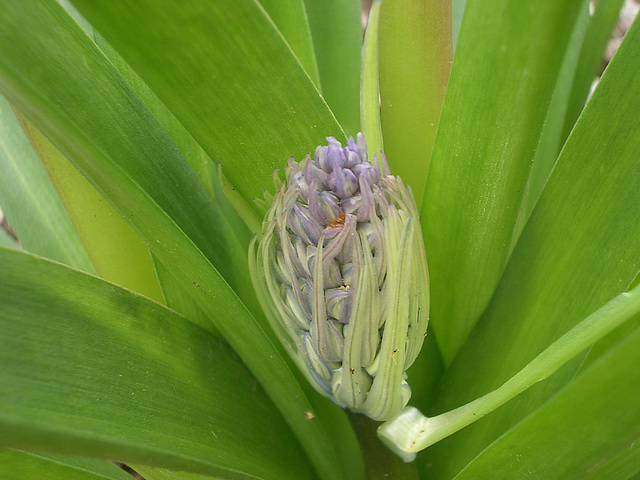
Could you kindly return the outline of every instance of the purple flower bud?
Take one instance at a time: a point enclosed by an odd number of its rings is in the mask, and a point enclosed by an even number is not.
[[[418,355],[427,329],[429,300],[427,263],[415,203],[410,191],[398,177],[391,176],[384,156],[381,152],[374,165],[368,161],[365,138],[359,133],[356,140],[350,138],[344,148],[336,139],[329,137],[327,146],[318,146],[312,159],[308,156],[299,163],[290,159],[286,170],[287,178],[275,195],[265,219],[256,255],[250,254],[252,279],[262,305],[279,337],[313,385],[337,404],[365,414],[377,420],[386,420],[399,413],[411,396],[405,372]]]

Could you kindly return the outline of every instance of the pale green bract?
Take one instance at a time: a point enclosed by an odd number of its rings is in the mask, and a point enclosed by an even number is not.
[[[410,190],[398,177],[391,175],[383,154],[372,163],[367,160],[367,149],[363,135],[358,133],[357,142],[350,138],[346,148],[329,136],[327,146],[317,147],[313,160],[309,155],[299,163],[290,158],[286,171],[286,183],[276,179],[277,190],[264,220],[260,240],[252,243],[249,256],[253,282],[260,301],[273,327],[295,361],[316,389],[339,405],[381,421],[392,418],[403,410],[411,395],[405,372],[420,352],[427,330],[429,306],[429,285],[427,263],[416,205]]]

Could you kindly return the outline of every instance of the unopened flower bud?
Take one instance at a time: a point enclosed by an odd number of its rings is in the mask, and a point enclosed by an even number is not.
[[[286,180],[276,193],[263,223],[262,236],[256,249],[253,244],[250,256],[253,283],[272,325],[298,365],[316,389],[339,405],[367,415],[376,420],[386,420],[400,413],[407,403],[411,393],[404,373],[417,357],[426,334],[429,304],[427,263],[416,205],[411,193],[399,178],[390,174],[384,155],[369,163],[364,137],[358,133],[357,142],[350,138],[345,148],[334,138],[328,137],[328,146],[317,147],[313,159],[308,156],[299,163],[290,158],[286,171]]]

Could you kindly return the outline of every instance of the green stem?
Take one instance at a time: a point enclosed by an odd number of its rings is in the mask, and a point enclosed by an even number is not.
[[[367,141],[369,153],[377,153],[383,149],[383,143],[380,115],[379,66],[379,49],[378,45],[380,8],[383,0],[374,0],[370,10],[362,54],[361,86],[360,93],[361,117],[361,129]]]
[[[630,291],[621,293],[563,335],[515,375],[497,389],[467,404],[443,414],[432,417],[426,417],[413,407],[408,407],[397,417],[381,425],[378,430],[378,437],[407,462],[412,461],[416,453],[445,438],[488,414],[537,383],[547,378],[567,362],[625,322],[640,313],[640,284]]]
[[[416,464],[409,464],[404,462],[381,443],[376,436],[376,429],[379,423],[361,414],[348,412],[348,416],[360,442],[366,470],[365,475],[367,480],[386,480],[395,478],[405,480],[418,480],[419,476]]]
[[[381,118],[385,152],[391,171],[410,184],[417,203],[421,204],[430,159],[450,71],[452,58],[451,27],[451,0],[385,0],[382,4],[380,15],[379,48],[379,62],[381,109]]]

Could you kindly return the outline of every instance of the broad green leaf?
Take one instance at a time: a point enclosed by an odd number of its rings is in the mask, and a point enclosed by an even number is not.
[[[131,476],[115,465],[103,460],[75,458],[57,455],[46,455],[8,449],[0,449],[0,474],[3,480],[25,480],[36,479],[59,480],[131,480]]]
[[[70,265],[89,272],[95,272],[94,268],[55,190],[23,131],[10,105],[4,98],[0,96],[0,130],[2,134],[0,138],[0,206],[24,248],[29,251]]]
[[[409,183],[419,206],[422,199],[437,127],[451,67],[452,52],[451,35],[451,2],[439,0],[396,0],[381,3],[379,47],[381,118],[385,152],[391,171]]]
[[[593,364],[547,402],[491,445],[478,456],[457,476],[455,480],[469,480],[483,478],[499,478],[590,479],[625,480],[640,469],[640,411],[637,404],[640,369],[634,367],[640,362],[640,329],[636,328],[632,333]]]
[[[16,0],[5,9],[5,19],[0,25],[0,86],[18,107],[74,164],[137,231],[154,254],[191,293],[194,299],[264,387],[300,440],[318,472],[324,478],[358,478],[362,475],[359,447],[348,435],[351,429],[343,412],[336,408],[321,415],[312,408],[310,401],[276,346],[269,339],[260,320],[253,317],[229,285],[234,282],[234,270],[225,270],[226,262],[216,262],[225,278],[212,265],[210,259],[219,259],[224,253],[211,220],[216,218],[212,199],[189,165],[152,116],[96,47],[54,2],[36,2],[27,6]],[[337,424],[343,443],[335,442]],[[314,418],[313,422],[306,420],[310,413]]]
[[[640,134],[640,81],[631,65],[640,53],[640,24],[636,23],[630,31],[569,138],[543,193],[522,234],[494,297],[483,317],[443,379],[436,410],[442,412],[477,398],[503,383],[549,345],[583,318],[630,285],[640,270],[640,223],[636,221],[640,211],[640,190],[638,186],[638,153]],[[473,425],[426,451],[422,462],[431,462],[433,478],[450,478],[490,443],[539,405],[572,378],[579,364],[575,362]]]
[[[618,20],[620,10],[625,0],[599,0],[594,3],[594,11],[589,20],[589,24],[587,28],[573,85],[563,132],[564,140],[568,136],[585,104],[595,78],[601,69],[605,50],[614,28]]]
[[[534,153],[574,25],[584,5],[584,0],[523,2],[507,0],[468,0],[429,171],[421,215],[431,279],[431,324],[446,364],[450,364],[492,296],[507,261]]]
[[[189,291],[189,288],[184,288],[184,285],[173,275],[171,271],[167,268],[154,256],[153,258],[155,271],[162,291],[163,303],[173,310],[181,314],[197,325],[208,330],[215,335],[219,337],[221,336],[218,330],[212,325],[208,315],[204,312],[193,298]]]
[[[211,160],[196,141],[134,71],[114,49],[96,32],[90,27],[90,37],[115,67],[130,87],[150,111],[187,160],[209,192],[213,195],[212,173],[215,169]]]
[[[201,181],[215,200],[211,205],[210,217],[208,221],[211,225],[210,235],[215,235],[217,245],[215,262],[218,269],[227,272],[233,271],[233,279],[226,275],[227,281],[241,296],[243,301],[250,306],[254,316],[259,307],[251,289],[247,261],[247,251],[251,234],[222,192],[216,169],[212,161],[200,146],[149,88],[113,48],[102,38],[96,32],[92,32],[96,43],[122,75],[132,89],[148,108],[181,152]],[[166,298],[168,288],[162,287]],[[186,311],[177,310],[183,314],[188,316]],[[175,309],[175,305],[168,306]]]
[[[4,480],[19,480],[43,478],[50,480],[131,480],[131,476],[115,465],[104,460],[86,459],[55,455],[38,454],[16,450],[6,449],[0,449],[0,474]]]
[[[361,14],[361,2],[357,0],[304,0],[319,72],[322,95],[347,134],[354,137],[361,129],[359,111],[359,86],[362,39]]]
[[[0,444],[18,448],[113,458],[235,478],[309,478],[311,471],[303,453],[278,412],[239,360],[224,343],[180,316],[149,300],[101,280],[37,257],[8,250],[0,250],[0,300],[3,305],[0,315],[0,434]]]
[[[319,90],[321,90],[321,86],[315,54],[304,1],[302,0],[260,0],[260,3],[267,12],[295,54],[301,65],[307,73]]]
[[[160,302],[163,300],[148,249],[140,237],[67,159],[44,135],[27,120],[23,120],[25,129],[40,160],[53,184],[76,231],[99,276],[110,281]]]
[[[247,202],[261,196],[265,188],[271,188],[272,168],[284,166],[287,158],[294,156],[299,159],[323,142],[326,136],[345,137],[341,129],[310,79],[286,43],[257,2],[250,0],[224,0],[213,2],[158,2],[151,0],[132,2],[122,0],[106,2],[74,0],[74,4],[127,61],[188,130],[214,161],[220,161],[226,176]]]

